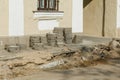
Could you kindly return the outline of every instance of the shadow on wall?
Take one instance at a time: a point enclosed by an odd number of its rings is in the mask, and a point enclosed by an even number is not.
[[[84,8],[93,0],[83,0],[83,8]]]

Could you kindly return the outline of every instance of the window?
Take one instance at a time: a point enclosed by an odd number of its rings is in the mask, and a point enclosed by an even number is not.
[[[38,10],[58,10],[59,4],[59,0],[38,0]]]

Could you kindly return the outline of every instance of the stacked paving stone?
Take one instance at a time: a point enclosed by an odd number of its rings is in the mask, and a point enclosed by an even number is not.
[[[39,36],[31,36],[30,39],[30,46],[32,49],[39,50],[43,48],[43,43],[41,43],[41,37]]]
[[[64,28],[56,27],[55,27],[53,31],[53,33],[56,33],[57,35],[57,44],[60,45],[64,44],[64,39],[63,32]]]
[[[71,44],[72,42],[72,28],[64,28],[64,39],[66,44]]]
[[[57,46],[57,37],[56,33],[47,33],[46,38],[47,36],[47,41],[49,46],[53,46],[53,47]]]
[[[42,35],[44,36],[41,36],[41,43],[44,43],[42,44],[47,45],[47,40],[46,35]]]

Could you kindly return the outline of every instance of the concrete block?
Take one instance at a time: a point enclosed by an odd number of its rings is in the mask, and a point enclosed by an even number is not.
[[[41,42],[41,37],[39,36],[30,36],[30,42],[39,43]]]
[[[20,51],[20,47],[16,45],[5,45],[5,49],[9,52],[12,53],[16,53]]]
[[[43,44],[41,43],[33,43],[33,46],[31,48],[35,50],[40,50],[44,48]]]

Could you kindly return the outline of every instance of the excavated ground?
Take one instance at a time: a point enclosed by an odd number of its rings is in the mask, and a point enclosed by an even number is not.
[[[25,50],[18,53],[8,53],[6,50],[0,51],[0,80],[49,80],[79,80],[77,79],[86,80],[119,80],[120,78],[120,40],[113,40],[110,42],[107,43],[109,44],[91,44],[93,45],[88,44],[70,45],[66,45],[59,47],[51,47],[47,46],[42,49],[39,51],[34,50],[30,49]]]

